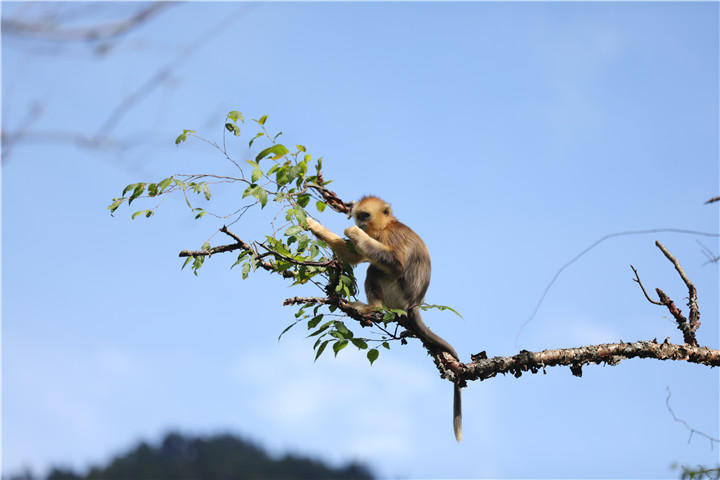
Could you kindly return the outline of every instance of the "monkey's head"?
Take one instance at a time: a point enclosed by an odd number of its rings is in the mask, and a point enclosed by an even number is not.
[[[354,203],[351,213],[355,220],[357,226],[366,232],[370,237],[377,238],[380,233],[390,222],[395,220],[390,205],[378,197],[372,196],[366,196]]]

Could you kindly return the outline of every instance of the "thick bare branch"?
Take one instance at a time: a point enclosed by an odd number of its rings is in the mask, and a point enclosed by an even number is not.
[[[697,300],[697,292],[696,288],[684,271],[679,262],[667,249],[667,248],[658,241],[656,241],[656,245],[673,264],[688,289],[688,305],[690,309],[688,330],[694,339],[695,332],[699,328],[700,324],[699,318],[700,316]],[[697,345],[697,341],[693,344]]]
[[[484,353],[473,356],[473,362],[462,366],[458,374],[459,378],[466,380],[483,380],[494,377],[499,373],[503,374],[510,373],[517,377],[521,376],[523,372],[537,373],[543,368],[555,366],[569,366],[575,376],[582,376],[582,366],[589,364],[602,364],[617,365],[622,359],[639,358],[653,358],[659,360],[670,360],[683,361],[711,366],[720,366],[720,351],[686,344],[681,345],[673,344],[666,340],[660,344],[655,340],[627,343],[605,344],[574,348],[546,350],[539,352],[531,352],[524,350],[514,356],[487,358]]]

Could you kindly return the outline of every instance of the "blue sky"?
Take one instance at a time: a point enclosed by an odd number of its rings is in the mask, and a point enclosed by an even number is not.
[[[180,268],[179,250],[199,248],[223,223],[208,216],[196,222],[180,198],[166,202],[153,218],[131,220],[125,208],[111,218],[104,207],[129,183],[159,180],[173,173],[227,173],[233,166],[203,142],[172,143],[182,129],[193,129],[209,140],[220,140],[225,113],[240,109],[249,119],[268,114],[268,129],[324,158],[324,173],[344,200],[375,193],[392,203],[396,216],[424,237],[434,260],[428,302],[451,305],[464,316],[428,311],[424,320],[465,358],[484,349],[489,355],[653,338],[683,341],[665,310],[647,303],[632,278],[631,263],[649,288],[660,287],[684,307],[685,287],[653,242],[660,239],[678,258],[699,289],[701,313],[700,343],[718,349],[718,265],[707,265],[698,239],[718,255],[718,238],[666,233],[618,237],[604,242],[562,273],[532,321],[518,334],[557,269],[603,235],[631,230],[677,228],[718,233],[718,207],[702,203],[718,193],[718,3],[609,3],[224,3],[177,4],[119,41],[102,57],[85,46],[2,38],[2,122],[5,133],[19,129],[36,103],[43,108],[2,166],[2,474],[28,466],[40,473],[52,463],[82,468],[102,461],[142,439],[153,441],[172,428],[195,434],[238,433],[276,452],[293,451],[335,462],[362,460],[382,478],[678,478],[672,464],[715,466],[720,449],[673,420],[664,403],[670,387],[674,412],[697,429],[719,438],[718,369],[650,360],[623,361],[618,367],[587,366],[579,379],[562,367],[545,373],[472,382],[464,391],[464,443],[456,445],[451,430],[451,388],[416,342],[383,353],[375,366],[351,349],[313,362],[312,342],[297,329],[276,340],[295,312],[280,303],[294,294],[281,279],[259,273],[243,282],[230,257],[214,256],[196,277]],[[89,149],[48,139],[47,132],[94,133],[123,99],[138,89],[164,65],[172,65],[169,77],[118,120],[110,136],[117,148]],[[269,217],[247,217],[232,227],[248,241],[267,234]],[[221,211],[240,205],[240,190],[218,191],[212,202]],[[237,160],[249,157],[250,125],[228,148]],[[328,212],[316,216],[336,232],[348,226],[346,217]],[[90,14],[115,18],[140,4],[124,4]],[[68,6],[43,2],[31,8],[28,15]],[[27,5],[2,2],[4,19]]]

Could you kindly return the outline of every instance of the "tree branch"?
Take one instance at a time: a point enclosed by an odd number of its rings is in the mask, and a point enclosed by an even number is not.
[[[235,244],[224,245],[211,248],[207,250],[194,251],[186,250],[179,252],[179,257],[187,257],[210,256],[216,253],[222,253],[241,249],[257,256],[257,252],[247,243],[234,233],[229,231],[225,225],[219,231],[223,232],[235,240]],[[275,267],[271,264],[269,262],[260,260],[257,264],[260,267],[268,271],[275,272],[281,275],[285,278],[294,278],[295,274],[290,271],[276,271]]]
[[[589,364],[602,364],[617,365],[622,359],[639,358],[652,358],[660,360],[678,360],[711,366],[720,366],[720,350],[713,349],[685,344],[681,345],[672,344],[667,339],[659,345],[656,340],[627,343],[605,344],[574,348],[545,350],[540,352],[531,352],[524,350],[514,356],[487,358],[484,353],[474,355],[472,363],[463,365],[458,375],[464,380],[484,380],[500,374],[510,373],[519,378],[523,372],[537,373],[547,367],[558,366],[569,366],[574,375],[582,377],[582,366]]]
[[[695,333],[700,325],[699,317],[700,317],[699,309],[697,301],[697,289],[687,276],[679,262],[667,249],[667,248],[658,241],[656,241],[656,245],[673,264],[676,270],[688,288],[688,305],[690,309],[689,320],[689,325],[686,327],[682,326],[684,336],[686,330],[696,346],[697,342],[695,339]],[[692,343],[688,341],[688,337],[686,335],[686,343]]]
[[[40,39],[50,40],[54,42],[67,41],[94,41],[112,38],[124,34],[143,23],[162,10],[173,5],[165,2],[154,2],[140,10],[130,17],[108,23],[86,27],[75,28],[69,27],[63,27],[50,21],[45,20],[31,21],[27,22],[13,18],[2,21],[2,27],[7,33],[27,36]]]

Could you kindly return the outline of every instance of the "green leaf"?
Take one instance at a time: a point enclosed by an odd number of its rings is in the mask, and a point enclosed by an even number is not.
[[[257,168],[255,168],[252,173],[251,178],[251,182],[254,183],[256,182],[262,177],[263,173],[261,169]]]
[[[123,198],[127,192],[131,190],[135,190],[135,189],[139,184],[135,183],[137,184],[130,184],[125,187],[122,193]]]
[[[367,343],[362,339],[354,338],[350,341],[359,349],[367,349],[368,347]]]
[[[320,212],[324,211],[327,205],[325,202],[321,201],[317,201],[316,204],[317,211]]]
[[[426,311],[430,309],[438,309],[442,311],[449,310],[458,316],[464,319],[461,314],[449,306],[437,305],[422,304],[420,307],[423,311]]]
[[[275,159],[279,158],[290,152],[285,146],[281,144],[277,144],[267,148],[262,151],[257,155],[256,160],[258,162],[263,159],[267,157],[268,155],[273,154]]]
[[[129,206],[132,202],[132,201],[139,197],[143,192],[145,188],[146,184],[144,183],[138,183],[140,184],[136,184],[136,186],[133,192],[129,198],[128,200],[128,204]]]
[[[211,197],[211,193],[209,187],[207,183],[204,183],[202,189],[203,187],[203,192],[206,199],[207,200],[209,201]]]
[[[264,125],[268,117],[268,115],[264,115],[256,122],[259,123],[260,125]]]
[[[123,198],[115,198],[117,199],[113,199],[113,203],[108,206],[107,209],[110,210],[111,215],[116,211],[119,206],[123,203],[125,199]]]
[[[268,198],[267,193],[264,189],[260,189],[257,193],[256,198],[260,201],[261,207],[261,208],[265,208],[264,207],[267,203]]]
[[[371,366],[374,362],[379,356],[379,351],[376,349],[370,349],[367,354],[367,357],[371,364]]]
[[[178,145],[183,142],[187,140],[187,134],[192,134],[197,133],[193,130],[183,130],[183,133],[178,136],[175,141],[175,144]]]
[[[225,128],[236,136],[240,136],[241,134],[241,128],[234,123],[229,122],[225,124]]]
[[[302,227],[298,225],[293,225],[285,231],[285,236],[289,236],[294,235],[303,231]]]
[[[301,224],[304,228],[307,224],[307,216],[305,212],[303,210],[295,209],[294,214],[299,224]]]
[[[203,256],[198,256],[194,258],[194,261],[192,267],[194,275],[198,276],[198,271],[202,266],[205,259],[205,257]]]
[[[159,181],[158,185],[159,193],[162,193],[172,182],[172,177],[171,177],[163,179],[160,183]]]
[[[307,247],[309,244],[311,240],[307,236],[301,235],[302,236],[298,236],[298,241],[297,252],[300,253],[304,251]]]
[[[251,266],[250,263],[246,263],[243,265],[242,274],[242,279],[247,279],[248,277]]]
[[[384,342],[383,341],[382,346],[388,350],[390,350],[390,344],[389,346],[388,342]]]
[[[340,341],[336,341],[333,345],[333,350],[335,354],[336,358],[338,353],[348,345],[348,341],[346,340],[342,340]]]
[[[315,361],[318,359],[325,349],[330,340],[326,340],[321,344],[317,350],[316,356],[315,357]]]
[[[319,323],[322,319],[324,315],[322,314],[321,314],[314,317],[310,320],[308,322],[308,328],[309,330],[315,328]]]
[[[235,266],[239,264],[243,261],[245,257],[249,255],[249,252],[246,250],[239,254],[235,263],[230,267],[231,269],[235,267]]]
[[[283,166],[276,169],[276,179],[277,183],[281,186],[287,184],[292,180],[289,175],[290,171],[290,167]]]
[[[342,338],[352,338],[353,336],[352,332],[347,328],[343,322],[339,321],[335,322],[335,327],[336,331],[342,335]]]
[[[184,269],[187,264],[193,260],[193,257],[189,256],[188,256],[183,264],[181,268],[181,270]]]
[[[326,330],[335,322],[334,320],[330,320],[317,329],[316,331],[308,335],[308,339],[310,337],[316,336],[322,333]]]
[[[296,322],[289,325],[289,326],[285,328],[279,336],[278,338],[278,342],[279,342],[282,336],[293,327],[298,323]]]
[[[263,208],[267,203],[267,192],[261,187],[256,184],[252,184],[246,188],[242,196],[244,198],[250,195],[256,197],[260,202]]]
[[[307,206],[310,200],[310,194],[305,193],[298,196],[297,199],[298,204],[303,207],[303,208]]]
[[[235,122],[239,120],[244,123],[244,118],[241,112],[237,111],[230,111],[227,116],[227,118],[229,118]]]

